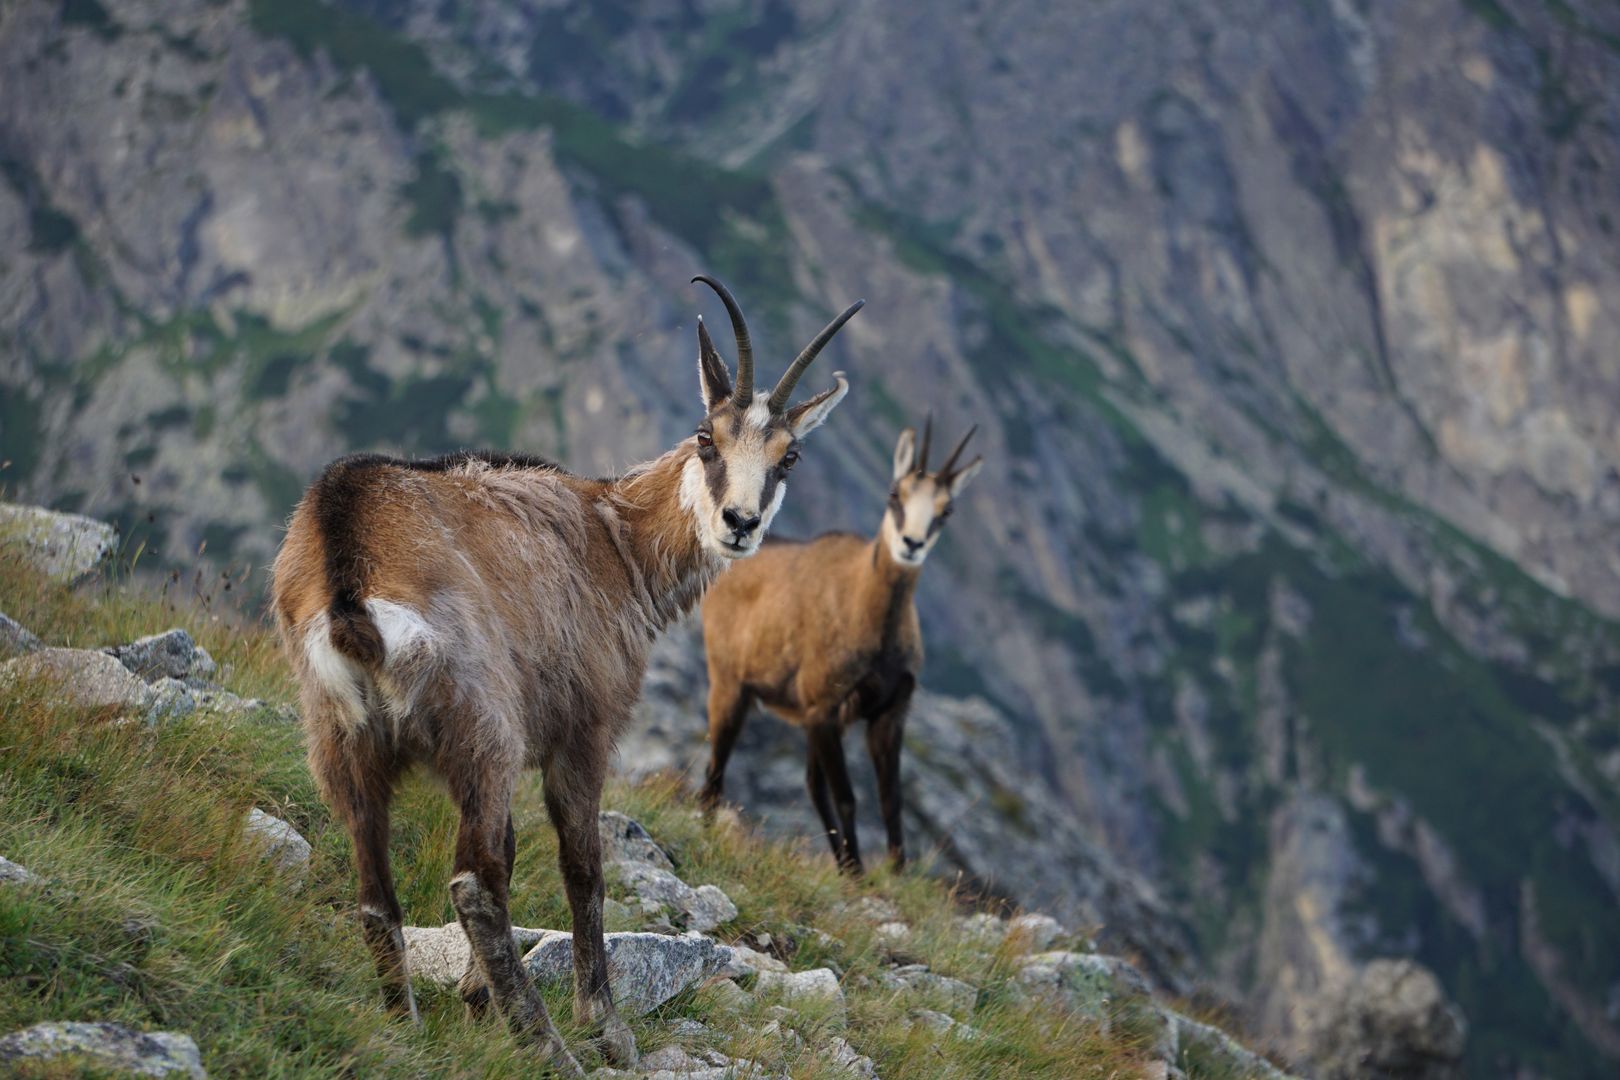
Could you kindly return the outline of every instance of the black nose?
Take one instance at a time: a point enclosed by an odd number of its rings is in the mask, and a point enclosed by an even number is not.
[[[737,536],[745,536],[750,534],[760,525],[761,517],[757,514],[745,516],[734,508],[728,508],[723,511],[722,516],[725,523]]]
[[[926,541],[924,540],[913,539],[909,537],[902,537],[903,542],[907,546],[909,553],[915,553],[923,547]]]

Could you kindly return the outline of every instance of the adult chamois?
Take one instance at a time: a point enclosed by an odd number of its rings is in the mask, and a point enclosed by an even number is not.
[[[856,835],[855,802],[841,742],[842,732],[859,718],[867,719],[867,745],[875,767],[891,862],[904,865],[899,766],[905,717],[923,660],[923,643],[913,599],[920,568],[939,536],[956,498],[982,467],[982,457],[958,468],[972,428],[936,473],[927,469],[931,421],[917,449],[913,429],[902,431],[895,449],[892,486],[877,536],[871,540],[848,533],[829,533],[807,542],[771,541],[758,557],[725,572],[705,596],[702,611],[709,680],[708,717],[711,755],[701,801],[712,811],[722,797],[725,765],[755,699],[807,733],[807,786],[841,868],[857,873],[863,868]]]
[[[471,1004],[490,998],[516,1036],[571,1075],[579,1075],[514,947],[507,902],[516,844],[509,804],[523,767],[542,770],[546,808],[559,837],[561,875],[572,912],[576,1020],[600,1030],[608,1059],[626,1067],[638,1059],[633,1036],[615,1009],[609,986],[602,926],[604,890],[597,822],[601,789],[613,746],[637,698],[650,643],[661,628],[690,609],[725,562],[753,554],[779,507],[802,438],[823,422],[848,391],[842,372],[831,388],[792,408],[789,397],[808,364],[862,304],[845,309],[800,353],[768,396],[754,393],[751,339],[736,301],[720,282],[700,275],[727,307],[736,334],[737,384],[699,321],[699,372],[705,413],[692,435],[660,457],[615,479],[586,479],[524,455],[466,452],[419,462],[359,453],[330,464],[297,505],[273,568],[273,608],[300,687],[310,766],[321,795],[351,833],[359,885],[360,921],[391,1007],[417,1021],[388,851],[390,801],[401,774],[420,764],[441,778],[461,815],[449,893],[473,954],[461,991]]]

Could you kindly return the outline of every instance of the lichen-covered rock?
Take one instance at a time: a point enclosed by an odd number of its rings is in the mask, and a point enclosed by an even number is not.
[[[0,658],[8,658],[34,651],[42,647],[40,639],[16,621],[4,613],[0,611]]]
[[[924,964],[903,966],[881,974],[885,987],[939,1005],[947,1012],[959,1016],[970,1014],[977,1005],[978,989],[964,981],[930,972]]]
[[[97,651],[49,647],[38,649],[0,665],[0,679],[45,679],[59,684],[61,703],[70,707],[88,709],[112,709],[151,721],[168,714],[176,703],[170,698],[159,699],[145,683],[131,674],[112,657]]]
[[[721,889],[712,885],[690,886],[668,870],[646,862],[620,861],[611,867],[610,873],[617,877],[622,887],[646,905],[661,905],[671,911],[674,923],[683,929],[706,932],[737,917],[737,908]]]
[[[1166,1061],[1181,1069],[1197,1075],[1230,1075],[1243,1077],[1247,1080],[1292,1080],[1291,1075],[1276,1067],[1263,1057],[1244,1047],[1224,1031],[1169,1010],[1160,1010],[1167,1045],[1161,1045],[1160,1050]],[[1362,1072],[1357,1077],[1380,1076],[1385,1074]]]
[[[5,858],[0,856],[0,884],[31,884],[40,881],[39,877],[24,867]]]
[[[1311,1057],[1319,1076],[1326,1080],[1345,1080],[1372,1075],[1408,1080],[1451,1080],[1459,1075],[1468,1030],[1462,1013],[1448,998],[1433,972],[1409,960],[1380,959],[1363,966],[1330,1013],[1330,1018],[1316,1038]]]
[[[942,1012],[925,1008],[917,1008],[909,1011],[908,1016],[914,1026],[921,1026],[936,1034],[972,1041],[982,1035],[977,1029]]]
[[[1116,957],[1060,950],[1037,954],[1028,958],[1016,977],[1020,983],[1035,992],[1064,999],[1078,1011],[1093,1015],[1103,1015],[1117,1002],[1146,1000],[1150,994],[1149,985],[1141,973],[1128,962]]]
[[[217,673],[217,665],[208,652],[194,641],[188,631],[182,628],[174,628],[162,633],[148,636],[126,644],[107,647],[102,650],[116,659],[131,672],[150,683],[166,678],[179,680],[208,679]]]
[[[615,1002],[625,1015],[637,1015],[652,1010],[688,988],[698,986],[717,975],[731,962],[731,949],[699,936],[676,937],[649,933],[612,933],[605,935],[608,974]],[[549,932],[523,958],[530,975],[541,982],[570,984],[573,977],[571,933]]]
[[[822,1056],[833,1064],[843,1069],[846,1073],[865,1080],[876,1080],[878,1073],[872,1058],[861,1054],[845,1038],[834,1036],[827,1043],[823,1050]]]
[[[300,878],[307,870],[311,855],[311,845],[291,824],[256,807],[250,810],[243,829],[250,842],[258,846],[267,860],[271,861],[281,872]]]
[[[640,823],[617,811],[604,811],[599,814],[599,830],[605,863],[624,862],[644,863],[667,870],[673,870],[673,861]]]
[[[9,1071],[4,1066],[30,1059],[45,1062],[58,1062],[63,1069],[78,1067],[99,1075],[109,1073],[153,1077],[183,1076],[201,1080],[207,1079],[196,1043],[187,1035],[167,1032],[142,1032],[114,1023],[55,1022],[41,1024],[0,1037],[0,1072]]]
[[[118,533],[111,525],[83,515],[50,511],[39,507],[0,503],[0,544],[14,545],[37,570],[56,581],[70,584],[81,580],[103,563],[117,549]]]
[[[828,967],[796,972],[760,971],[757,977],[756,990],[761,993],[778,995],[784,1003],[792,1006],[811,1004],[830,1004],[840,1016],[845,1010],[845,998],[837,975]]]

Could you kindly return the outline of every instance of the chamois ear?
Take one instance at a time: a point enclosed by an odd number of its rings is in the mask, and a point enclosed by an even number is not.
[[[949,493],[952,499],[956,498],[965,487],[971,482],[981,469],[983,462],[983,457],[976,457],[973,461],[955,473],[951,474],[947,482]]]
[[[789,431],[796,438],[802,438],[822,424],[833,409],[847,394],[849,385],[843,372],[834,372],[836,385],[799,405],[787,410],[786,418]]]
[[[699,348],[699,369],[703,403],[706,411],[710,412],[731,396],[732,388],[728,368],[715,347],[700,316],[697,325]]]
[[[898,480],[915,469],[915,446],[916,434],[914,429],[906,428],[900,434],[895,447],[892,479]]]

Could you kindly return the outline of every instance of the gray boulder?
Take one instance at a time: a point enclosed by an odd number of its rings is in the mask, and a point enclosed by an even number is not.
[[[117,549],[118,533],[111,525],[82,515],[54,512],[37,507],[0,503],[0,543],[14,544],[30,564],[54,581],[71,584],[81,580],[93,571]]]
[[[698,986],[721,973],[732,961],[731,949],[699,936],[674,937],[648,933],[612,933],[605,935],[609,980],[617,1007],[627,1015],[637,1015],[652,1010],[687,989]],[[523,958],[530,975],[540,982],[572,985],[572,934],[556,932],[546,934]]]
[[[40,881],[38,876],[25,868],[3,857],[0,857],[0,884],[30,884]]]
[[[1151,990],[1144,976],[1128,962],[1115,957],[1059,950],[1034,955],[1028,958],[1018,973],[1018,981],[1033,992],[1066,1001],[1074,1010],[1090,1015],[1106,1015],[1117,1003],[1148,1000]]]
[[[132,673],[150,683],[166,678],[179,680],[208,679],[217,673],[217,665],[207,651],[195,643],[188,631],[182,628],[174,628],[162,633],[141,638],[131,643],[109,647],[102,650],[116,659]]]
[[[1365,965],[1347,987],[1317,1038],[1312,1057],[1322,1080],[1342,1080],[1371,1075],[1401,1080],[1451,1080],[1459,1075],[1468,1030],[1463,1014],[1447,997],[1437,978],[1426,968],[1409,960],[1379,959]]]
[[[255,807],[248,814],[244,827],[248,840],[260,848],[265,858],[270,861],[283,873],[300,879],[307,870],[311,855],[311,845],[292,825]]]
[[[908,996],[937,1004],[946,1012],[956,1016],[969,1015],[977,1005],[979,989],[964,981],[930,972],[924,964],[906,966],[883,972],[881,977],[885,986]]]
[[[11,657],[34,651],[42,647],[40,639],[3,612],[0,612],[0,657]]]
[[[1291,1075],[1279,1069],[1263,1057],[1245,1048],[1224,1031],[1169,1010],[1160,1010],[1159,1015],[1163,1023],[1159,1051],[1169,1062],[1193,1075],[1239,1076],[1251,1080],[1292,1080]],[[1381,1075],[1377,1073],[1356,1073],[1358,1077]]]
[[[155,690],[134,676],[116,660],[100,651],[45,647],[0,664],[0,680],[47,679],[60,685],[60,703],[74,708],[95,709],[113,709],[151,722],[188,713],[195,706],[189,695],[170,688]]]
[[[624,862],[644,863],[667,870],[673,870],[673,861],[640,823],[617,811],[604,811],[599,814],[599,830],[605,863]]]
[[[151,1077],[183,1076],[207,1080],[196,1043],[188,1035],[163,1032],[142,1032],[114,1023],[57,1022],[39,1024],[0,1038],[0,1072],[25,1060],[61,1062],[63,1068],[81,1068],[98,1074],[112,1072]]]
[[[777,995],[787,1005],[796,1007],[807,1004],[827,1003],[833,1006],[835,1012],[840,1015],[844,1014],[846,1002],[838,977],[830,968],[820,968],[811,970],[785,973],[769,971],[759,971],[755,988],[761,993]]]

